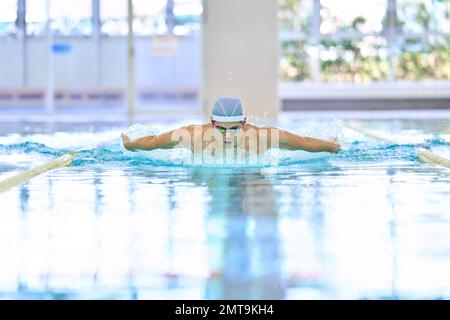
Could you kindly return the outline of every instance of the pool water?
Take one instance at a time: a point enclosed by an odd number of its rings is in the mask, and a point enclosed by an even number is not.
[[[159,151],[132,153],[123,149],[117,138],[125,126],[102,127],[94,124],[82,128],[72,127],[0,126],[0,180],[72,150],[78,151],[72,167],[56,170],[37,177],[0,195],[0,298],[39,299],[397,299],[421,298],[432,299],[450,298],[450,170],[443,167],[421,164],[417,157],[416,147],[425,147],[446,156],[450,148],[450,121],[439,120],[360,120],[359,124],[371,131],[393,135],[403,143],[393,145],[371,139],[349,129],[343,129],[342,151],[338,154],[309,154],[299,151],[280,152],[277,165],[245,166],[193,166],[173,161],[169,154]],[[314,128],[327,127],[327,121],[290,120],[278,124],[299,133],[313,132]],[[157,128],[164,130],[177,124],[162,124]]]

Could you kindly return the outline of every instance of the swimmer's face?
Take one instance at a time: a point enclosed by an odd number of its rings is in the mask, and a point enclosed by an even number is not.
[[[224,145],[225,144],[229,145],[232,144],[236,140],[234,139],[237,134],[243,127],[246,121],[245,119],[244,121],[232,122],[228,122],[212,121],[212,124],[214,128],[220,132],[223,136]]]

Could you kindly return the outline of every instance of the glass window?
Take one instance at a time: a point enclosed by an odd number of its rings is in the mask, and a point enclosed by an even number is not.
[[[47,11],[47,7],[46,0],[30,0],[26,2],[26,15],[27,31],[27,35],[34,36],[44,35],[46,31]]]
[[[450,80],[450,37],[430,37],[425,39],[417,38],[409,38],[404,40],[402,44],[398,55],[395,60],[396,70],[396,75],[399,80],[415,81],[426,80]]]
[[[322,80],[329,82],[353,82],[358,83],[387,80],[388,72],[387,52],[386,48],[387,44],[385,39],[381,37],[366,36],[360,40],[335,40],[329,39],[321,41],[320,61],[321,65]]]
[[[306,82],[311,80],[311,61],[310,57],[308,53],[312,47],[308,45],[306,41],[283,41],[281,45],[281,55],[282,53],[280,64],[281,79],[286,82],[299,81]]]
[[[92,34],[92,5],[91,0],[77,0],[76,2],[61,0],[50,0],[50,11],[51,27],[55,35],[80,35],[87,36]],[[30,0],[26,2],[26,12],[27,34],[31,36],[41,36],[46,34],[47,10],[47,0]]]
[[[187,35],[191,33],[196,32],[200,30],[201,20],[203,9],[201,0],[174,0],[174,5],[173,12],[175,20],[175,25],[173,31],[175,35]]]
[[[418,33],[425,32],[430,30],[438,32],[450,32],[450,0],[397,0],[397,9],[398,23],[402,31],[407,32]]]
[[[306,32],[311,30],[312,17],[313,7],[313,0],[279,0],[278,19],[279,31],[297,31]]]
[[[135,34],[143,36],[167,34],[169,30],[167,24],[167,0],[134,0],[134,20],[133,25]],[[200,27],[203,8],[201,0],[173,0],[174,35],[186,35],[192,32],[198,31]],[[127,0],[101,0],[100,10],[102,25],[102,33],[108,35],[126,35],[128,30],[127,23]]]
[[[383,29],[383,21],[385,18],[387,10],[387,0],[356,1],[352,0],[321,0],[321,7],[320,14],[321,18],[320,33],[324,35],[330,34],[341,31],[361,32],[366,34],[371,33],[380,33]]]
[[[167,0],[154,0],[150,1],[146,0],[134,0],[134,22],[133,26],[136,35],[142,35],[163,34],[167,33],[166,16],[166,6]]]
[[[393,1],[397,15],[396,27],[393,35],[387,39],[382,34],[388,23],[387,10],[388,0],[369,0],[365,1],[353,0],[279,0],[279,31],[290,31],[294,34],[281,33],[281,52],[280,65],[282,81],[299,81],[350,82],[358,83],[380,81],[387,81],[389,76],[402,81],[443,80],[450,80],[450,9],[450,0],[399,0]],[[318,30],[312,30],[315,26],[305,22],[320,14],[320,25]],[[316,45],[316,41],[306,29],[320,34],[320,44]],[[314,71],[320,64],[320,76]],[[301,20],[302,11],[309,18]],[[311,5],[320,1],[320,8]],[[388,56],[388,50],[394,54]],[[294,38],[303,40],[290,41]],[[316,8],[319,12],[313,12]]]
[[[51,26],[55,35],[80,35],[87,36],[92,34],[92,4],[91,0],[79,0],[75,1],[57,0],[51,0],[50,5]],[[26,2],[32,2],[31,0]]]
[[[100,0],[100,15],[102,24],[101,29],[102,34],[113,36],[123,36],[127,34],[128,30],[127,18],[128,10],[127,0]]]
[[[13,35],[17,34],[16,33],[17,7],[17,0],[0,0],[0,36]]]

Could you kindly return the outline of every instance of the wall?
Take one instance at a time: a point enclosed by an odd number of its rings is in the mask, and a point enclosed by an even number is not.
[[[126,86],[127,71],[126,48],[126,37],[120,37],[102,38],[99,47],[98,61],[96,57],[96,51],[94,43],[90,38],[65,38],[54,38],[54,44],[60,49],[54,55],[54,79],[56,88],[64,90],[102,88],[112,88],[123,91]],[[140,91],[147,92],[158,91],[167,92],[180,91],[181,96],[186,90],[191,93],[190,97],[196,95],[197,99],[201,84],[201,36],[178,37],[177,51],[163,55],[155,53],[153,49],[153,43],[159,40],[149,37],[140,37],[135,39],[136,53],[136,83],[139,97]],[[0,90],[20,90],[30,88],[46,89],[48,81],[47,39],[35,37],[27,39],[27,70],[26,75],[22,75],[22,66],[21,44],[18,39],[8,38],[0,38]],[[146,98],[153,97],[147,94]]]
[[[277,0],[209,0],[204,3],[203,40],[203,62],[204,70],[203,93],[203,106],[205,114],[208,114],[215,99],[220,96],[236,96],[242,99],[248,114],[257,117],[275,118],[278,114],[279,106],[277,89],[278,83],[278,50],[277,25]]]

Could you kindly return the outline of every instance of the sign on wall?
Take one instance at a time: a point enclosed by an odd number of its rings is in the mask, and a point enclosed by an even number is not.
[[[179,37],[172,35],[167,35],[163,36],[158,36],[153,38],[151,42],[151,51],[153,55],[160,56],[171,56],[178,55],[179,51]]]
[[[72,47],[71,44],[65,43],[56,43],[52,45],[53,53],[58,54],[66,54],[71,52],[72,51]]]

